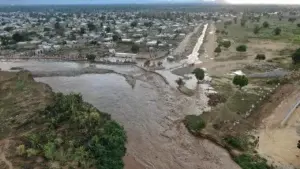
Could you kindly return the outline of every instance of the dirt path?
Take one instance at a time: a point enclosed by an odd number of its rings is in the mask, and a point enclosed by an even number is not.
[[[283,119],[284,119],[287,113],[291,108],[296,103],[299,98],[300,88],[298,87],[293,93],[285,98],[273,111],[272,115],[264,119],[260,130],[258,134],[260,138],[259,141],[258,152],[277,165],[284,166],[292,165],[293,166],[300,166],[300,152],[297,148],[297,143],[300,138],[299,129],[300,131],[300,108],[297,108],[292,116],[290,117],[285,126],[280,125]]]
[[[200,24],[196,27],[195,27],[194,31],[189,33],[190,34],[186,35],[184,39],[182,40],[174,51],[173,55],[182,55],[185,51],[187,47],[189,44],[189,42],[192,36],[197,33],[202,25],[203,24]]]
[[[5,153],[6,151],[9,147],[9,140],[7,139],[4,140],[0,141],[0,147],[1,145],[0,150],[0,161],[3,161],[8,167],[8,169],[13,169],[12,163],[8,160],[7,161]]]

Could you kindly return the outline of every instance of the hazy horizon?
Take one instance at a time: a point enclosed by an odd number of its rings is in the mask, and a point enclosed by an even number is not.
[[[144,1],[136,0],[0,0],[0,4],[3,5],[23,5],[44,4],[59,4],[57,5],[64,4],[159,4],[163,3],[167,4],[180,3],[205,3],[203,2],[209,3],[209,2],[213,3],[217,3],[238,4],[283,4],[281,5],[288,4],[300,4],[300,0],[284,0],[286,1],[278,0],[263,0],[265,1],[257,0],[142,0]]]

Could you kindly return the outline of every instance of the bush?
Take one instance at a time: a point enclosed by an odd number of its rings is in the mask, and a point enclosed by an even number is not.
[[[140,48],[137,44],[133,44],[131,48],[131,51],[134,53],[138,53]]]
[[[247,50],[247,46],[245,45],[240,45],[236,47],[236,51],[241,52],[246,52]]]
[[[229,48],[231,45],[231,41],[227,40],[226,40],[222,42],[222,46],[226,47],[224,48]]]
[[[281,33],[281,28],[278,27],[274,29],[274,34],[276,35],[280,35]]]
[[[216,48],[215,48],[214,52],[217,53],[221,53],[221,47],[219,46]]]
[[[114,39],[112,40],[116,42],[117,41],[123,40],[122,39],[120,35],[115,33],[112,37]]]
[[[199,81],[204,79],[205,75],[205,74],[204,70],[200,68],[197,68],[193,70],[195,71],[191,72],[194,74],[198,81],[199,83]]]
[[[246,76],[242,75],[235,75],[233,79],[233,84],[239,86],[241,88],[247,85],[248,85],[248,78]]]
[[[39,152],[39,151],[35,149],[30,148],[26,150],[27,156],[28,157],[37,156]]]
[[[26,39],[26,37],[24,36],[25,35],[18,32],[17,32],[12,35],[12,39],[16,42],[19,42],[27,40]]]
[[[264,23],[263,21],[263,26],[264,28],[268,28],[269,26],[269,24],[266,20]]]
[[[25,154],[26,150],[25,145],[21,144],[23,145],[19,145],[16,149],[16,153],[21,156]]]
[[[266,58],[265,54],[257,54],[255,59],[260,60],[265,60]]]
[[[297,27],[300,27],[300,23],[299,24],[298,22]]]
[[[248,143],[246,139],[242,137],[228,136],[224,138],[224,141],[228,144],[234,148],[238,149],[239,150],[243,150],[241,151],[247,150]]]
[[[257,25],[256,25],[253,31],[254,34],[258,34],[260,30],[260,27]]]
[[[179,86],[183,86],[185,83],[182,78],[180,78],[176,80],[176,82]]]
[[[294,64],[299,64],[300,62],[300,48],[298,48],[292,55],[292,57],[291,55]]]
[[[191,115],[187,115],[189,116],[186,116],[184,121],[185,125],[189,131],[194,132],[198,132],[202,130],[204,127],[205,129],[206,124],[204,120],[203,120],[201,116]]]
[[[267,160],[263,158],[258,156],[258,155],[243,154],[239,156],[234,158],[234,161],[243,169],[271,169],[271,167],[267,165]]]
[[[91,62],[94,62],[96,57],[96,55],[94,54],[87,54],[86,57],[87,60]]]
[[[241,26],[244,27],[246,23],[246,20],[245,19],[241,19]]]

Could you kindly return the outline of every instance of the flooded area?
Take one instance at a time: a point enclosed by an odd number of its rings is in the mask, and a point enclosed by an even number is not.
[[[203,42],[207,26],[206,24],[195,46],[193,51],[186,59],[166,65],[166,69],[155,71],[167,79],[168,84],[157,74],[146,71],[135,66],[125,65],[109,65],[68,62],[42,62],[30,61],[8,62],[0,62],[0,69],[9,71],[11,67],[20,67],[33,72],[32,74],[41,75],[41,72],[59,72],[63,74],[62,76],[55,76],[47,77],[35,76],[37,81],[49,84],[55,92],[71,93],[69,92],[81,93],[84,99],[88,102],[92,104],[100,110],[111,114],[114,119],[124,126],[128,136],[127,153],[124,159],[126,169],[222,169],[226,168],[237,169],[240,167],[232,161],[227,151],[217,146],[209,141],[196,138],[188,132],[182,121],[186,115],[193,114],[199,115],[204,111],[210,108],[207,103],[208,99],[205,94],[209,86],[201,85],[196,85],[196,78],[190,74],[186,73],[179,74],[171,72],[179,67],[183,70],[187,70],[191,68],[188,64],[201,62],[199,59],[199,49]],[[181,93],[176,89],[177,85],[174,81],[180,77],[184,77],[187,87],[195,89],[195,94],[190,97]],[[80,72],[73,76],[63,76],[69,72]],[[87,73],[87,69],[92,71]],[[134,80],[134,84],[130,83]]]
[[[143,73],[129,66],[120,68],[116,71],[126,72],[137,79],[134,88],[128,84],[123,76],[116,74],[87,74],[71,77],[40,77],[35,79],[50,85],[54,91],[58,91],[66,93],[75,92],[80,92],[86,101],[91,103],[102,111],[107,112],[116,120],[124,126],[128,135],[127,154],[125,158],[126,169],[133,169],[132,166],[137,169],[154,169],[158,168],[175,169],[185,169],[212,168],[216,169],[227,168],[239,168],[230,158],[227,152],[223,149],[206,140],[201,140],[190,135],[181,121],[185,115],[203,111],[206,107],[207,101],[204,91],[200,90],[198,94],[193,97],[189,97],[182,94],[171,86],[167,85],[155,74]],[[48,70],[79,69],[88,65],[73,63],[60,63],[56,64],[50,63],[25,63],[26,68],[30,70]],[[10,67],[23,66],[18,62],[5,63],[1,62],[0,67],[10,70]],[[95,65],[95,67],[108,68],[101,65]],[[29,66],[34,64],[33,69]]]

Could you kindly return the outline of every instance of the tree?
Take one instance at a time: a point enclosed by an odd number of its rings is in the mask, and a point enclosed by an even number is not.
[[[293,18],[289,18],[288,21],[293,23],[297,20],[296,19],[294,16]]]
[[[245,19],[241,19],[241,26],[244,27],[246,23],[246,20]]]
[[[86,32],[85,28],[81,27],[80,30],[80,35],[82,35],[86,33]]]
[[[139,48],[140,48],[137,44],[133,44],[131,48],[131,51],[134,53],[138,53],[139,52]]]
[[[96,26],[91,22],[90,21],[87,25],[87,26],[89,30],[90,31],[94,31],[96,28]]]
[[[292,57],[291,55],[294,64],[299,64],[300,62],[300,48],[298,48],[292,55]]]
[[[24,35],[18,32],[17,32],[13,34],[12,39],[16,42],[26,41],[25,40],[25,39]]]
[[[105,30],[105,32],[110,33],[111,32],[111,28],[110,27],[106,27]]]
[[[297,147],[299,150],[300,148],[300,140],[298,140]]]
[[[247,46],[245,45],[240,45],[236,47],[236,51],[241,52],[246,52],[247,50]]]
[[[215,48],[214,52],[218,54],[221,53],[222,49],[221,51],[221,46],[219,44],[219,46]]]
[[[298,22],[297,27],[300,27],[300,23],[299,24]]]
[[[204,70],[200,68],[195,68],[197,69],[194,69],[192,73],[194,74],[198,81],[199,84],[199,81],[204,79],[205,75],[205,74]]]
[[[86,57],[87,60],[91,62],[94,62],[96,57],[96,55],[94,54],[87,54]]]
[[[237,17],[234,17],[234,23],[237,24]]]
[[[185,83],[182,78],[178,78],[176,81],[176,82],[179,86],[183,86]]]
[[[260,27],[257,25],[256,25],[253,31],[255,33],[253,34],[258,34],[260,30]]]
[[[268,28],[269,26],[269,24],[266,20],[264,23],[263,21],[263,26],[264,28]]]
[[[247,85],[248,85],[248,78],[246,76],[242,75],[235,75],[233,79],[233,84],[240,87],[241,88]]]
[[[266,58],[265,54],[257,54],[255,59],[260,60],[265,60]]]
[[[4,30],[8,32],[11,32],[14,28],[15,27],[7,26],[9,27],[5,27]]]
[[[136,27],[138,24],[138,22],[136,21],[132,21],[134,22],[131,22],[130,26],[132,27]]]
[[[281,33],[281,28],[278,27],[274,29],[275,36],[276,35],[280,35]]]
[[[121,40],[122,39],[120,35],[116,33],[114,34],[113,34],[112,38],[114,39],[112,40],[116,42]]]
[[[231,45],[231,41],[229,40],[225,40],[222,42],[222,46],[226,47],[224,48],[229,48]]]

